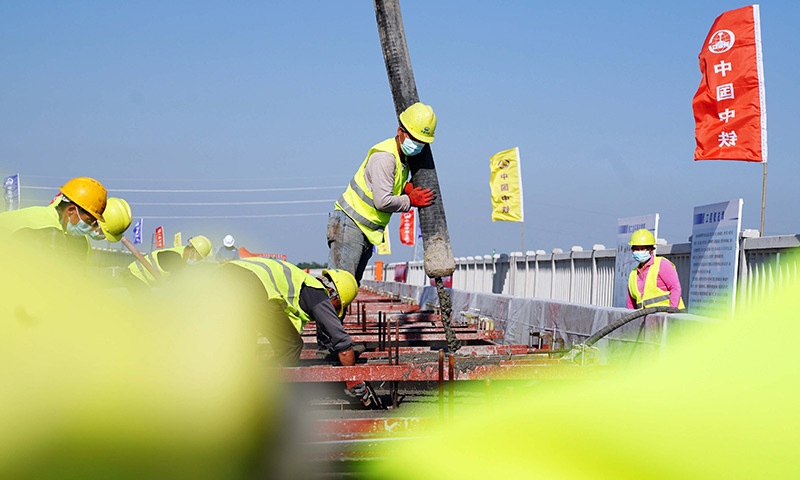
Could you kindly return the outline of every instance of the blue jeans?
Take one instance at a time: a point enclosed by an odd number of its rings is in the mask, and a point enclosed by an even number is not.
[[[373,253],[373,246],[356,224],[345,212],[336,209],[330,215],[327,227],[327,241],[330,249],[327,267],[345,270],[353,274],[359,284],[366,266]]]

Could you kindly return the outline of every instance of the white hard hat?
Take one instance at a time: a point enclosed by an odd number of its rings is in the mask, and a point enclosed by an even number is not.
[[[223,245],[226,247],[231,247],[234,245],[235,241],[234,237],[231,235],[226,235],[223,240]]]

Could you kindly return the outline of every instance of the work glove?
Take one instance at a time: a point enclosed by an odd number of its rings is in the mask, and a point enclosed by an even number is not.
[[[382,403],[370,385],[363,381],[347,381],[346,384],[348,394],[360,400],[365,407],[376,408],[382,408]]]
[[[434,197],[434,195],[430,188],[426,189],[419,187],[413,187],[412,183],[407,183],[404,189],[404,191],[408,196],[410,200],[411,206],[418,207],[422,207],[430,205]]]

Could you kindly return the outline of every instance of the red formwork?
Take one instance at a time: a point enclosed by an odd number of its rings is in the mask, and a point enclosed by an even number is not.
[[[495,322],[453,323],[454,330],[463,346],[452,356],[445,355],[446,337],[439,312],[425,311],[400,299],[362,290],[349,308],[343,324],[360,353],[356,365],[349,367],[338,366],[336,356],[317,351],[316,327],[313,322],[307,324],[302,336],[304,344],[299,367],[280,369],[281,377],[287,382],[298,384],[321,384],[333,385],[337,382],[354,381],[369,381],[393,411],[402,416],[405,395],[399,396],[399,385],[426,385],[431,382],[438,383],[440,411],[444,411],[444,385],[448,386],[448,398],[452,417],[455,382],[467,381],[557,380],[608,373],[601,368],[564,364],[557,358],[558,351],[532,348],[526,345],[502,345],[503,330],[482,328]],[[414,433],[428,419],[411,417],[391,418],[373,410],[364,410],[355,418],[336,418],[319,420],[313,441],[358,445],[361,439]],[[360,408],[360,402],[353,400],[349,408]],[[351,449],[341,455],[354,455]]]

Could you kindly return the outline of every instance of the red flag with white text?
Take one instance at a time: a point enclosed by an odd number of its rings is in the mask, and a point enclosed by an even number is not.
[[[415,215],[413,210],[401,213],[400,234],[400,239],[402,244],[407,245],[415,245]]]
[[[725,12],[715,20],[699,55],[699,64],[703,77],[692,102],[696,125],[696,141],[695,160],[734,160],[756,162],[767,162],[767,132],[759,5],[754,5]]]
[[[159,226],[160,227],[157,227],[155,231],[156,243],[156,248],[159,249],[164,248],[163,227]]]

